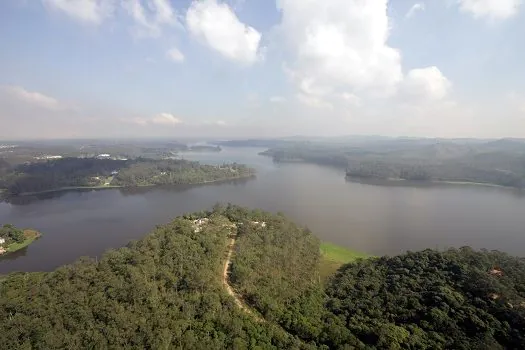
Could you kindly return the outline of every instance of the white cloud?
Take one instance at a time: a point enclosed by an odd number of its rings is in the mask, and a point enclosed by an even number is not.
[[[22,87],[16,86],[4,86],[0,88],[0,89],[11,97],[26,105],[54,111],[62,110],[67,107],[54,98],[38,92],[32,92],[27,90]]]
[[[355,94],[344,92],[346,93],[342,93],[341,97],[342,97],[344,101],[345,101],[349,104],[355,106],[360,106],[361,104],[361,99],[357,96]]]
[[[220,120],[219,120],[215,122],[216,125],[221,126],[225,126],[227,125],[226,121]]]
[[[282,103],[286,101],[286,99],[284,97],[280,96],[273,96],[271,97],[270,98],[270,102],[275,103]]]
[[[114,0],[42,0],[45,6],[51,9],[63,12],[64,13],[74,19],[85,23],[100,24],[105,19],[112,16],[114,9]]]
[[[419,11],[424,11],[425,9],[425,4],[423,3],[415,3],[409,10],[406,14],[405,17],[407,19],[412,17]]]
[[[317,108],[322,109],[333,109],[333,105],[322,98],[314,95],[311,95],[303,93],[298,93],[296,96],[299,101],[305,105],[309,107]]]
[[[486,18],[493,21],[500,20],[504,20],[514,16],[518,13],[520,5],[522,4],[522,0],[457,0],[461,11],[468,13],[477,18]]]
[[[177,125],[182,123],[182,120],[169,113],[160,113],[152,118],[151,121],[152,124],[165,125],[170,125],[172,126]]]
[[[301,92],[299,99],[308,104],[317,106],[325,104],[318,100],[324,96],[339,95],[343,93],[360,94],[364,92],[375,95],[388,95],[394,93],[397,86],[402,80],[401,56],[398,50],[391,47],[387,44],[390,28],[387,13],[387,0],[325,0],[321,1],[311,0],[280,0],[278,5],[282,12],[282,20],[280,31],[293,58],[288,64],[290,75],[296,82]]]
[[[452,86],[452,84],[442,73],[436,66],[430,67],[410,70],[404,82],[403,81],[402,91],[407,97],[412,97],[416,100],[440,100],[446,98]]]
[[[151,125],[166,126],[175,126],[184,123],[181,119],[174,116],[173,114],[164,112],[165,113],[160,113],[151,117],[145,118],[141,117],[137,117],[130,119],[127,118],[121,119],[122,122],[126,122],[143,126]]]
[[[226,3],[218,3],[217,0],[206,0],[198,1],[194,0],[186,13],[186,21],[189,31],[195,36],[228,59],[246,64],[252,64],[259,58],[259,47],[261,35],[257,30],[252,27],[240,22],[233,10]]]
[[[164,25],[169,25],[171,26],[180,24],[177,19],[176,13],[168,0],[122,0],[122,6],[134,20],[136,24],[135,33],[138,37],[159,37],[162,33],[162,29]]]
[[[179,63],[183,62],[185,59],[184,55],[182,53],[178,48],[174,47],[169,50],[166,52],[168,59],[169,59],[174,62]]]

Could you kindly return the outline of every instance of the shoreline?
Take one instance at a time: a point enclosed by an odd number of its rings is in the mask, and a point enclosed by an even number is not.
[[[489,183],[469,181],[461,181],[439,180],[410,180],[398,178],[366,178],[347,175],[344,177],[352,181],[362,183],[374,185],[377,182],[382,182],[386,185],[391,184],[403,184],[414,185],[418,184],[423,185],[447,185],[466,186],[470,186],[489,187],[506,189],[515,190],[522,190],[523,188],[502,185],[493,183]]]
[[[9,255],[10,254],[25,248],[33,243],[43,235],[39,232],[34,230],[25,229],[27,230],[24,230],[24,234],[26,238],[23,242],[19,243],[13,243],[9,246],[5,247],[6,249],[5,253],[1,254],[0,253],[0,257],[4,257]]]
[[[153,187],[171,185],[201,185],[213,183],[223,182],[233,180],[246,179],[256,177],[256,174],[250,174],[252,175],[239,176],[228,178],[190,183],[159,184],[154,184],[131,186],[114,185],[100,186],[76,186],[64,187],[34,192],[26,192],[15,195],[10,195],[5,192],[5,197],[0,197],[1,198],[9,198],[34,196],[39,195],[60,192],[72,191],[91,190],[120,189],[118,188],[136,188]]]

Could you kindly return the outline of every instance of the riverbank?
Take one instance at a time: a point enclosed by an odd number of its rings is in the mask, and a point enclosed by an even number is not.
[[[139,188],[150,187],[165,186],[169,184],[149,184],[147,185],[128,186],[114,185],[90,186],[73,186],[34,192],[25,192],[15,195],[9,196],[6,192],[3,198],[12,197],[23,197],[40,195],[60,192],[71,191],[94,190],[114,189],[123,188]],[[194,182],[184,183],[176,183],[171,185],[200,185],[225,182],[234,180],[247,179],[256,177],[256,173],[248,175],[232,177],[221,179],[205,181]]]
[[[352,182],[374,185],[393,186],[399,185],[400,186],[405,186],[409,187],[413,186],[418,187],[422,187],[436,185],[436,186],[443,185],[466,186],[473,186],[486,187],[501,188],[515,190],[522,190],[522,188],[500,185],[500,184],[469,181],[460,181],[438,180],[410,180],[399,178],[369,178],[350,176],[346,175],[346,179]]]
[[[43,235],[39,232],[34,230],[24,230],[24,235],[25,239],[23,242],[17,243],[13,243],[7,246],[6,248],[6,252],[2,254],[0,254],[0,256],[4,256],[10,253],[12,253],[24,248],[28,246],[41,237]]]
[[[370,258],[373,256],[362,252],[354,251],[345,247],[328,242],[322,242],[320,246],[321,259],[320,268],[320,273],[323,283],[343,265],[347,263],[353,262],[359,259],[365,259]]]

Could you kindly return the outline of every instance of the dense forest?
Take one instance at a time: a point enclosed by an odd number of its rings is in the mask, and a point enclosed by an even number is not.
[[[336,274],[326,290],[327,298],[326,307],[331,317],[343,322],[337,327],[333,327],[331,331],[339,337],[327,338],[329,347],[337,348],[350,343],[357,347],[370,346],[387,349],[525,349],[525,259],[512,257],[500,252],[476,252],[469,248],[439,252],[430,250],[393,257],[365,260],[343,266]]]
[[[266,213],[256,211],[251,213],[250,217],[252,221],[242,221],[238,229],[238,237],[233,261],[231,269],[231,280],[238,293],[267,320],[278,324],[290,332],[308,341],[315,339],[320,328],[319,315],[322,311],[322,305],[323,299],[319,273],[320,256],[318,239],[306,229],[298,227],[281,216],[276,216]]]
[[[143,160],[131,163],[128,167],[121,169],[112,182],[113,185],[128,187],[147,185],[188,184],[202,183],[207,182],[245,177],[254,175],[254,170],[244,165],[234,163],[216,166],[212,165],[204,165],[197,162],[193,162],[182,160]]]
[[[372,258],[344,265],[322,286],[319,280],[319,242],[307,229],[296,226],[283,216],[229,205],[225,207],[217,205],[213,210],[186,215],[157,228],[142,240],[130,243],[127,247],[107,252],[101,259],[83,259],[50,273],[14,273],[0,279],[0,342],[6,348],[30,348],[45,349],[68,348],[299,349],[525,349],[525,259],[512,257],[500,252],[476,251],[469,248],[454,249],[441,252],[429,250],[392,257]],[[222,284],[222,271],[228,250],[234,248],[229,279],[237,294],[254,312],[248,312],[238,306]],[[231,235],[237,236],[235,247],[227,247]]]
[[[70,187],[93,187],[116,186],[128,187],[148,185],[173,184],[191,184],[253,176],[254,170],[243,165],[235,164],[224,164],[220,166],[202,165],[197,162],[171,159],[157,160],[142,158],[131,160],[123,160],[88,158],[63,158],[17,165],[10,167],[5,161],[0,163],[0,186],[10,195],[15,195],[45,191]]]
[[[347,175],[351,177],[381,179],[398,179],[420,181],[445,181],[487,183],[520,188],[525,187],[525,141],[506,139],[493,141],[471,140],[408,139],[362,138],[337,141],[295,142],[272,148],[260,154],[270,156],[277,162],[308,162],[338,167],[347,169]]]
[[[229,221],[228,213],[206,212],[178,218],[166,225],[158,227],[146,237],[123,248],[107,252],[101,259],[83,259],[50,273],[14,273],[0,281],[0,344],[7,349],[23,348],[46,349],[122,348],[131,349],[299,349],[304,347],[297,339],[269,323],[260,323],[237,308],[232,299],[225,292],[221,283],[221,270],[226,251]],[[210,223],[197,233],[193,226],[193,217],[210,217]],[[248,218],[250,212],[230,209],[235,212]]]

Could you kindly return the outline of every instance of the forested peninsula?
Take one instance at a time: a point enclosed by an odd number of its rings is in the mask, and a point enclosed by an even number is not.
[[[144,238],[123,248],[109,251],[100,259],[85,258],[49,273],[13,273],[0,279],[0,341],[3,347],[53,349],[63,348],[190,349],[508,349],[524,349],[525,344],[525,260],[494,251],[475,251],[469,248],[454,249],[441,252],[429,250],[392,257],[358,259],[342,266],[332,276],[322,276],[321,268],[326,257],[320,253],[320,241],[307,229],[296,225],[284,216],[230,205],[216,206],[211,210],[178,217],[169,224],[158,226]]]
[[[41,233],[34,230],[23,230],[18,228],[11,224],[5,224],[0,227],[0,256],[11,253],[17,251],[26,247],[32,243],[41,236]]]
[[[466,184],[488,184],[525,189],[525,142],[521,140],[506,139],[498,140],[467,140],[380,138],[352,138],[340,140],[334,139],[301,142],[297,141],[278,144],[259,154],[270,156],[277,162],[306,162],[346,169],[346,174],[350,179],[367,180],[403,180],[423,182],[442,182]]]
[[[90,158],[75,158],[52,159],[40,162],[33,162],[10,167],[6,162],[0,169],[0,187],[3,191],[5,196],[13,196],[67,189],[129,187],[182,184],[197,184],[249,177],[254,176],[255,170],[241,164],[206,165],[190,161],[178,159],[157,159],[139,158],[131,160],[126,160]]]

